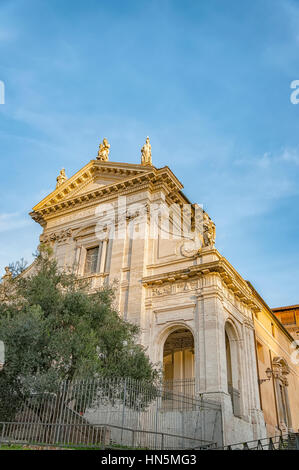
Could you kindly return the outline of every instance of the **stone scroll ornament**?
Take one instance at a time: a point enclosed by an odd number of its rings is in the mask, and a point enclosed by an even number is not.
[[[182,256],[189,258],[193,257],[199,254],[202,248],[214,248],[215,244],[216,232],[216,228],[214,222],[210,218],[207,213],[203,211],[201,216],[195,220],[195,227],[187,234],[180,234],[180,238],[184,240],[183,241],[180,246],[180,251]],[[171,236],[172,234],[162,226],[160,221],[156,221],[156,225],[160,232],[165,233]]]
[[[182,256],[187,257],[192,257],[198,254],[202,248],[214,248],[215,244],[216,234],[216,228],[214,223],[205,211],[203,214],[203,221],[202,225],[201,230],[195,231],[191,235],[186,241],[184,241],[180,249]]]

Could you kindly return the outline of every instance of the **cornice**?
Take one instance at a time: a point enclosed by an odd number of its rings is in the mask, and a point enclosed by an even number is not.
[[[173,174],[168,167],[157,169],[153,167],[143,167],[143,171],[137,172],[136,165],[132,165],[135,175],[111,184],[105,185],[82,194],[77,194],[91,177],[95,175],[97,167],[100,167],[101,174],[107,170],[122,174],[126,171],[132,170],[131,166],[126,170],[127,164],[117,165],[103,165],[96,161],[92,161],[78,173],[64,183],[37,205],[33,209],[30,215],[37,222],[44,226],[46,220],[50,219],[58,213],[62,215],[76,210],[98,204],[99,200],[105,202],[113,197],[124,195],[144,189],[148,189],[152,191],[161,189],[165,191],[166,195],[174,195],[180,192],[182,185]],[[184,197],[180,196],[181,204]]]
[[[110,176],[128,177],[149,172],[152,168],[132,164],[111,162],[103,162],[96,160],[92,160],[86,165],[47,196],[34,207],[33,211],[39,210],[42,207],[50,203],[50,205],[65,198],[69,194],[80,188],[84,187],[85,182],[92,176],[100,175]]]
[[[234,294],[241,302],[245,304],[253,310],[256,311],[261,310],[258,304],[255,300],[250,289],[248,287],[245,281],[241,277],[241,283],[239,278],[239,276],[231,267],[224,257],[219,260],[214,261],[192,266],[179,270],[150,276],[142,278],[142,283],[144,287],[156,287],[168,283],[173,283],[177,281],[183,281],[192,280],[199,277],[206,276],[210,274],[218,274],[228,289],[232,290]]]
[[[257,299],[260,306],[259,311],[262,311],[267,312],[268,316],[269,314],[270,319],[274,321],[276,325],[289,339],[293,343],[294,339],[289,332],[276,316],[267,304],[264,299],[260,296],[256,290],[250,282],[251,281],[246,281],[253,294]]]

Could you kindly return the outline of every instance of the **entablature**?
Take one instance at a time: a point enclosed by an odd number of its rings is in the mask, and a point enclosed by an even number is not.
[[[213,274],[217,274],[228,288],[232,290],[236,298],[254,311],[260,310],[260,306],[255,300],[245,281],[241,282],[240,281],[238,273],[234,273],[231,267],[224,258],[219,260],[191,266],[183,269],[160,274],[144,277],[141,284],[145,287],[154,289],[160,286],[169,286],[173,283],[184,281],[195,281],[200,278]],[[168,293],[171,293],[170,288]]]

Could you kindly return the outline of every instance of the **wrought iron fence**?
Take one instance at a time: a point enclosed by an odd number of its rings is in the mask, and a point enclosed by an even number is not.
[[[261,439],[253,441],[239,443],[217,448],[216,450],[299,450],[299,433],[290,433],[282,435]]]
[[[168,391],[169,392],[176,394],[181,394],[188,397],[193,398],[195,398],[195,378],[191,378],[189,379],[179,379],[167,380],[163,382],[163,391],[166,396]]]
[[[133,442],[135,447],[153,449],[179,449],[222,445],[222,423],[221,406],[217,403],[174,392],[165,387],[159,387],[129,379],[107,379],[103,379],[74,382],[64,382],[54,391],[42,394],[34,393],[23,405],[11,422],[0,423],[0,436],[3,441],[18,441],[27,442],[91,446],[101,446],[118,445],[131,447]]]
[[[1,435],[0,436],[0,446],[15,443],[33,445],[37,444],[40,445],[60,447],[85,447],[106,449],[110,448],[114,449],[126,447],[122,442],[113,441],[112,436],[114,430],[120,433],[126,433],[126,446],[135,449],[173,450],[182,449],[212,449],[216,448],[216,444],[203,441],[199,439],[167,433],[127,428],[113,425],[103,425],[91,426],[87,424],[43,423],[28,422],[24,423],[16,422],[0,422]]]

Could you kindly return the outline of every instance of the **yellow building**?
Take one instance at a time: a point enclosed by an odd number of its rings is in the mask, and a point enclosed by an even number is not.
[[[277,308],[271,308],[275,315],[280,321],[295,340],[299,340],[299,305],[295,305],[293,306],[289,306]]]
[[[255,313],[254,318],[260,390],[261,403],[269,435],[276,435],[281,432],[287,432],[288,428],[298,432],[299,426],[299,396],[298,392],[299,378],[299,355],[297,343],[285,327],[273,312],[251,286],[252,290],[259,299],[263,308],[258,312]]]

